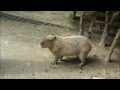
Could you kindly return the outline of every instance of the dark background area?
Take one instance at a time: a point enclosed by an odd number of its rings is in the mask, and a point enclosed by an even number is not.
[[[71,11],[76,10],[76,11],[83,10],[118,10],[120,9],[119,6],[119,1],[117,0],[2,0],[0,3],[0,10],[7,10],[5,11],[10,10],[53,10],[51,11],[58,10],[56,11],[61,10],[73,10]]]

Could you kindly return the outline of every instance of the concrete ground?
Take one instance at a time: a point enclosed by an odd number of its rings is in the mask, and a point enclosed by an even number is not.
[[[51,65],[51,63],[54,59],[53,55],[48,49],[44,49],[40,47],[40,43],[41,41],[46,35],[51,34],[55,34],[64,36],[73,35],[78,35],[78,31],[76,30],[62,29],[55,27],[43,25],[36,25],[25,23],[0,18],[0,48],[1,46],[0,53],[0,79],[88,79],[97,78],[116,79],[120,79],[120,48],[119,46],[115,48],[114,53],[113,53],[111,58],[112,62],[108,63],[104,61],[105,55],[108,53],[109,47],[102,48],[98,45],[101,37],[101,34],[99,34],[93,33],[91,41],[92,41],[93,47],[93,48],[90,54],[88,55],[86,64],[83,68],[82,71],[78,68],[75,66],[80,63],[78,59],[74,57],[72,58],[68,58],[64,61],[57,65]],[[65,26],[72,27],[69,21],[69,14],[72,12],[63,12],[57,11],[35,12],[15,12],[9,11],[8,13],[24,16],[29,17],[35,19],[62,25]]]

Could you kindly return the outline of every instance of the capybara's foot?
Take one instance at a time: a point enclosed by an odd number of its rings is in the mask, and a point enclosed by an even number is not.
[[[55,61],[54,61],[50,63],[53,65],[57,65],[59,63]]]
[[[84,64],[85,63],[81,63],[76,66],[81,69],[82,69],[82,68]]]

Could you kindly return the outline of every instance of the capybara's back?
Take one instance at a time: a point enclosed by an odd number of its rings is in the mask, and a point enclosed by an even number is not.
[[[90,52],[92,47],[90,42],[89,39],[85,38],[87,37],[81,36],[70,36],[66,37],[60,37],[59,36],[60,40],[56,41],[57,46],[62,48],[60,50],[59,52],[61,53],[58,53],[64,56],[70,56],[77,55],[77,56],[82,52],[86,52],[87,55],[87,51],[89,53]],[[58,46],[59,45],[61,46]]]

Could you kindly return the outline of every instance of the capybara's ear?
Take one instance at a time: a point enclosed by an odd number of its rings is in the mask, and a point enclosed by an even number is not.
[[[56,35],[52,35],[54,36],[50,39],[52,40],[55,40],[56,39]]]
[[[48,38],[48,40],[52,41],[56,39],[56,35],[52,35]]]

